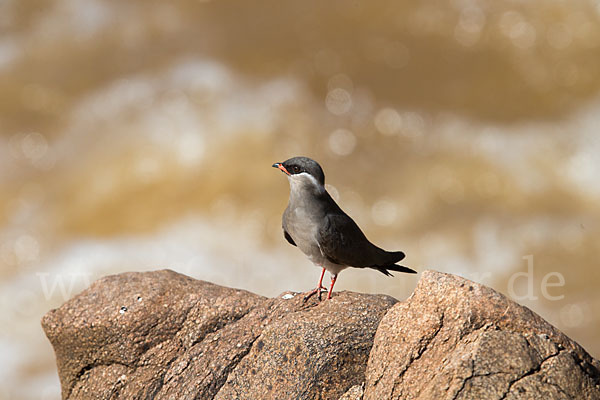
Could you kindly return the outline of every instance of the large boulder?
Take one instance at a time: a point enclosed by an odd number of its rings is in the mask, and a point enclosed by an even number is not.
[[[592,358],[577,344],[533,312],[489,288],[456,276],[432,271],[425,271],[410,299],[391,308],[380,323],[368,363],[363,399],[600,399],[600,363]]]
[[[391,399],[600,399],[600,364],[574,342],[533,312],[489,288],[456,276],[430,271],[424,272],[411,298],[399,303],[389,296],[336,292],[332,300],[303,302],[301,295],[289,292],[271,300],[245,291],[222,287],[165,270],[145,273],[127,273],[106,277],[43,318],[42,325],[55,350],[64,399],[305,399],[376,400]]]
[[[289,293],[273,299],[192,279],[168,270],[142,273],[127,273],[103,278],[56,310],[50,311],[42,320],[43,327],[55,350],[63,398],[90,399],[220,399],[253,398],[336,399],[354,385],[360,385],[364,380],[364,372],[376,329],[383,315],[396,301],[388,296],[338,292],[332,300],[319,303],[315,298],[304,304],[301,296]]]

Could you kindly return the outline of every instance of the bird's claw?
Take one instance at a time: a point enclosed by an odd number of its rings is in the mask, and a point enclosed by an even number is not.
[[[304,303],[306,303],[313,295],[318,294],[318,298],[320,302],[322,299],[322,292],[327,290],[328,289],[322,286],[321,286],[319,287],[314,289],[308,293],[306,295],[303,300]]]

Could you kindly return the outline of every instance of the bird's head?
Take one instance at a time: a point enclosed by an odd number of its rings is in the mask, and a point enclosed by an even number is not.
[[[282,162],[273,164],[272,166],[279,169],[287,175],[292,187],[297,186],[311,185],[315,186],[319,189],[324,189],[324,185],[325,177],[322,169],[317,162],[307,157],[294,157]]]

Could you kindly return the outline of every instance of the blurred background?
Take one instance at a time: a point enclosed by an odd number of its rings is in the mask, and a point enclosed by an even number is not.
[[[501,1],[493,0],[409,1],[200,1],[0,0],[0,395],[2,399],[58,399],[60,393],[52,349],[39,324],[40,317],[106,274],[169,268],[193,277],[274,297],[285,290],[305,291],[315,287],[320,271],[283,239],[280,218],[287,203],[288,182],[271,164],[299,154],[317,159],[325,169],[327,188],[372,240],[387,249],[407,252],[406,264],[420,271],[430,268],[460,275],[491,286],[533,309],[585,347],[594,357],[600,357],[600,240],[600,4],[599,0]],[[345,270],[336,284],[336,289],[388,294],[402,300],[410,295],[419,277],[398,274],[392,279],[373,271]]]

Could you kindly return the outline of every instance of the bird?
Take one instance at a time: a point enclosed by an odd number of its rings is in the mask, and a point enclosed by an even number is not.
[[[395,263],[405,258],[403,251],[386,251],[370,242],[353,219],[344,212],[325,189],[325,175],[320,165],[311,158],[299,156],[271,165],[280,170],[287,176],[290,186],[289,202],[282,216],[283,236],[290,244],[299,248],[315,266],[322,268],[317,287],[304,297],[304,302],[317,293],[320,302],[322,290],[328,290],[323,285],[323,279],[326,269],[331,274],[331,281],[327,296],[331,300],[335,282],[340,271],[349,267],[374,269],[388,276],[392,276],[391,271],[415,274],[415,270]]]

